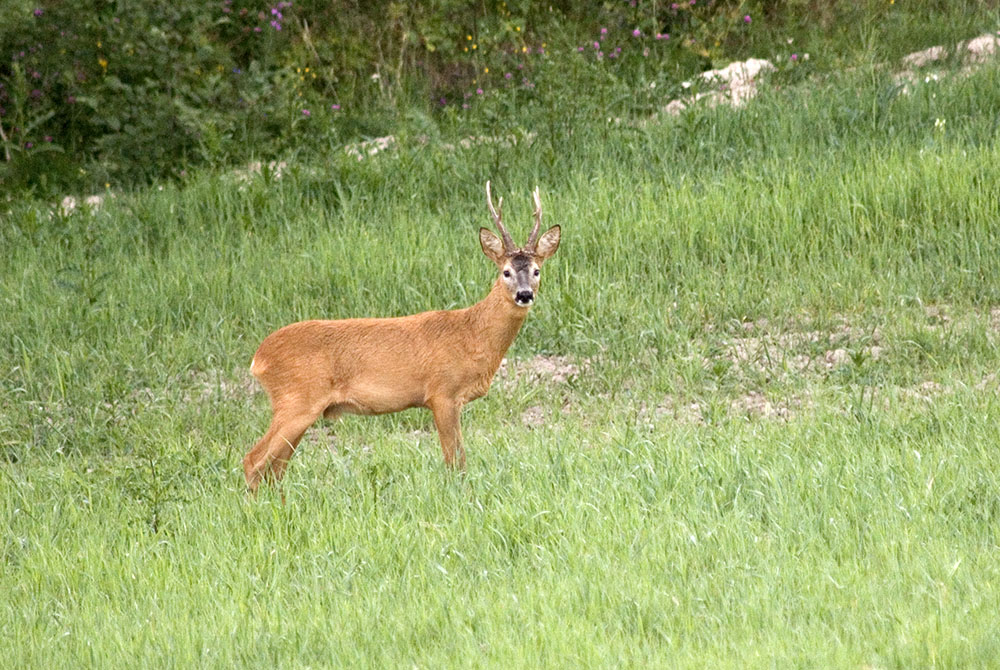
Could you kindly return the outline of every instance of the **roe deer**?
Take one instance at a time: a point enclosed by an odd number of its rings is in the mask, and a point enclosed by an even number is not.
[[[524,248],[517,248],[502,222],[502,197],[494,208],[488,181],[486,191],[488,209],[503,239],[484,227],[478,232],[483,253],[496,264],[499,274],[486,298],[465,309],[426,312],[403,317],[304,321],[283,327],[265,338],[251,362],[251,371],[269,394],[273,415],[268,431],[243,460],[246,483],[255,492],[263,477],[279,481],[305,430],[321,416],[333,419],[343,413],[375,415],[424,406],[432,411],[446,465],[465,469],[465,458],[460,425],[460,411],[464,404],[485,395],[504,356],[523,323],[538,291],[541,265],[556,251],[560,241],[560,226],[554,226],[539,237],[542,213],[538,188],[534,192],[534,227]]]

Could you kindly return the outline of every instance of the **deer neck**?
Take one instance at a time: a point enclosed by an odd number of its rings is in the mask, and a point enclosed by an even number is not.
[[[509,347],[517,335],[527,316],[528,309],[515,305],[498,279],[487,296],[469,309],[473,333],[477,342],[482,343],[490,360],[491,367],[495,371]]]

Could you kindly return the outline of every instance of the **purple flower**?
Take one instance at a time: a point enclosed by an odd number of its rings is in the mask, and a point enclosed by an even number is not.
[[[40,17],[44,14],[44,10],[40,8],[35,8],[37,9],[34,9],[33,13],[35,17]]]
[[[642,33],[640,29],[636,28],[632,33],[633,37],[637,37],[636,38],[640,37]]]
[[[600,29],[600,33],[602,37],[607,35],[608,30],[605,26]]]
[[[311,116],[311,111],[308,109],[302,109],[301,112],[303,116],[307,117]]]
[[[342,107],[338,104],[335,103],[331,105],[331,110],[334,111],[339,111],[341,108]]]
[[[744,23],[749,24],[753,21],[752,20],[750,15],[745,15],[743,18]]]
[[[665,33],[657,33],[655,37],[656,40],[668,40],[670,39],[670,35]]]
[[[477,88],[476,90],[476,94],[479,95],[483,95],[484,92],[482,88]]]
[[[443,96],[439,99],[439,103],[441,106],[445,106],[447,103],[447,101],[445,97]]]
[[[25,145],[25,149],[32,149],[34,145],[33,144],[32,142],[26,142]]]
[[[511,72],[507,72],[504,76],[505,79],[509,80],[512,78],[512,74]],[[582,50],[582,46],[580,49]]]
[[[593,47],[595,50],[599,50],[600,48],[600,44],[597,40],[593,43]]]
[[[790,58],[790,60],[794,62],[798,60],[798,55],[794,53],[793,53]]]
[[[51,135],[48,135],[44,136],[44,141],[48,143],[50,143],[53,141],[53,137]]]
[[[577,49],[578,52],[582,52],[584,51],[584,47],[582,46],[578,46]]]
[[[467,103],[463,103],[462,105],[462,109],[469,109],[470,107],[471,106]]]
[[[270,24],[276,31],[280,31],[282,27],[280,22],[276,20],[271,20]]]

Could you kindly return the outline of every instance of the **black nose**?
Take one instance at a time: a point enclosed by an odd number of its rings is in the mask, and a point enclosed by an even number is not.
[[[519,304],[527,304],[533,302],[533,292],[529,290],[521,290],[516,293],[515,297],[515,301]]]

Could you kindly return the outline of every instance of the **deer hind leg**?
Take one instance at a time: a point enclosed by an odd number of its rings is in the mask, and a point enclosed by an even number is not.
[[[431,401],[428,405],[433,414],[436,427],[438,431],[443,454],[446,465],[452,468],[464,470],[466,458],[462,438],[460,420],[461,404],[449,400]]]
[[[269,428],[264,436],[245,457],[243,461],[245,476],[248,487],[252,492],[256,491],[262,479],[280,481],[284,473],[285,469],[305,431],[318,417],[315,413],[308,411],[295,411],[276,409]]]

